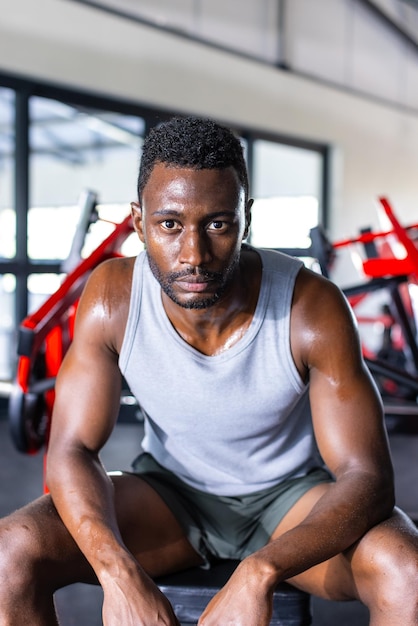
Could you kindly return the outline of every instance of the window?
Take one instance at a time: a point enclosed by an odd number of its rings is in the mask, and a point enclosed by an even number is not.
[[[134,193],[145,121],[138,117],[72,106],[58,101],[33,96],[30,101],[30,207],[28,217],[28,255],[31,260],[65,260],[69,254],[76,227],[80,217],[85,191],[93,191],[97,196],[99,217],[118,223],[130,212],[129,202],[135,198]],[[112,226],[100,220],[90,230],[84,255],[96,247],[112,230]]]
[[[255,200],[253,208],[250,241],[254,246],[278,248],[310,248],[309,231],[323,219],[322,211],[323,203],[322,192],[323,170],[323,156],[319,151],[282,144],[264,140],[255,140],[253,148],[253,172],[252,193]]]
[[[15,133],[14,128],[14,94],[12,90],[0,87],[0,260],[15,258],[16,250],[16,220],[14,208]],[[11,359],[15,320],[15,292],[16,284],[15,277],[8,273],[2,273],[0,277],[0,380],[10,378]]]
[[[74,106],[55,100],[33,96],[30,100],[30,206],[28,216],[28,258],[33,261],[53,260],[62,262],[68,257],[87,193],[92,192],[97,201],[99,221],[92,225],[86,235],[85,245],[80,252],[82,257],[91,252],[113,229],[111,222],[121,222],[130,211],[129,202],[133,199],[145,121],[138,117]],[[59,285],[56,274],[47,273],[30,276],[28,282],[29,312],[38,307],[45,298],[56,290]]]
[[[9,259],[14,257],[16,252],[15,233],[15,219],[13,185],[14,180],[15,146],[14,119],[14,93],[12,90],[0,87],[0,258],[5,258]]]

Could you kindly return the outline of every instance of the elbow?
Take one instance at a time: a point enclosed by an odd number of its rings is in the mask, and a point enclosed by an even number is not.
[[[71,468],[73,465],[73,457],[70,446],[56,443],[50,446],[46,455],[45,466],[45,485],[52,494],[61,485],[66,482],[66,477],[72,474]]]
[[[46,457],[45,468],[45,476],[44,474],[45,485],[49,492],[55,491],[56,485],[60,483],[60,474],[62,470],[62,460],[60,464],[56,455],[50,452],[49,451]]]

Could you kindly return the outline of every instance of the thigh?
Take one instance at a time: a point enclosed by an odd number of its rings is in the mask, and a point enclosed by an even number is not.
[[[406,515],[396,508],[391,517],[370,530],[357,542],[346,551],[304,572],[288,581],[292,584],[310,593],[326,599],[337,600],[360,600],[367,603],[368,596],[374,593],[374,581],[377,580],[378,571],[389,571],[392,566],[401,566],[402,555],[413,554],[415,559],[418,557],[418,530]],[[304,520],[315,504],[330,486],[322,483],[313,488],[300,499],[282,520],[271,537],[271,542]]]
[[[335,600],[352,599],[355,592],[349,566],[342,554],[333,558],[317,565],[288,580],[293,585],[319,597]],[[272,535],[270,541],[276,539],[302,522],[317,502],[331,485],[324,483],[314,487],[304,494],[283,518]],[[344,589],[344,594],[340,594],[340,590]]]
[[[123,473],[112,477],[115,487],[115,502],[119,527],[125,543],[137,560],[152,577],[158,576],[204,563],[202,557],[197,553],[188,540],[185,532],[173,513],[155,489],[138,475],[134,474]]]
[[[3,551],[17,562],[24,563],[32,562],[37,574],[47,586],[54,590],[71,583],[80,582],[96,584],[97,580],[91,567],[63,523],[56,510],[50,495],[45,495],[13,513],[0,521],[0,533]],[[112,477],[115,489],[115,503],[118,522],[124,542],[148,573],[153,576],[177,570],[200,563],[201,559],[190,545],[183,531],[171,512],[158,495],[149,485],[137,476],[125,474]]]

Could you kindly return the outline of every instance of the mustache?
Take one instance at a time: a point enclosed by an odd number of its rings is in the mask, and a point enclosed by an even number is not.
[[[193,276],[201,278],[205,280],[211,280],[216,281],[222,279],[222,272],[213,272],[197,268],[190,268],[189,270],[185,270],[177,272],[170,273],[169,277],[172,281],[181,279]]]

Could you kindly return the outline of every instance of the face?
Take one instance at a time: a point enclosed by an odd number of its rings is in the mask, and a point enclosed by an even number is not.
[[[221,299],[234,279],[238,265],[242,240],[247,234],[249,223],[249,205],[245,207],[245,195],[234,168],[218,170],[206,169],[200,170],[172,167],[159,163],[155,165],[143,192],[141,205],[133,202],[132,207],[134,226],[141,240],[145,243],[151,269],[165,294],[176,304],[186,309],[202,309],[212,306]]]

